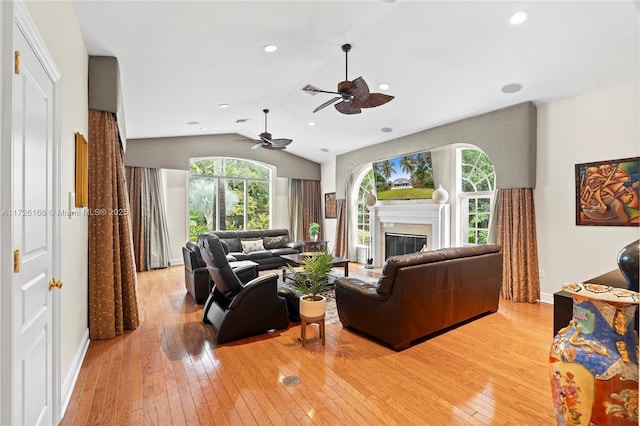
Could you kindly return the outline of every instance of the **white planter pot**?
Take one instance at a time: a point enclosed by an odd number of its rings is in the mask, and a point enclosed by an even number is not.
[[[300,296],[300,315],[309,318],[314,318],[323,317],[325,313],[326,309],[326,297],[319,295],[315,296],[320,300],[311,300],[312,296],[306,295]]]

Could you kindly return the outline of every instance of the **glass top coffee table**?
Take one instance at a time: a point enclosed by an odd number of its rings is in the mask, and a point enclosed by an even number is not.
[[[300,266],[302,262],[308,255],[302,254],[296,254],[282,255],[280,256],[285,264],[285,265],[290,266],[296,267]],[[348,275],[348,271],[349,259],[337,257],[333,256],[332,263],[334,267],[340,267],[344,268],[344,276],[347,277]],[[286,268],[283,271],[283,282],[286,276]],[[313,253],[309,254],[312,255]]]

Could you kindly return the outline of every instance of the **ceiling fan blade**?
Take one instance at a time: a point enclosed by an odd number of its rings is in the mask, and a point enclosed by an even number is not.
[[[256,149],[264,145],[264,142],[260,141],[260,142],[256,143],[250,147],[252,148],[250,149]]]
[[[357,106],[364,108],[370,108],[379,106],[385,104],[395,98],[392,96],[380,93],[371,93],[367,98],[361,101],[357,102]]]
[[[361,76],[351,82],[351,86],[349,89],[349,93],[356,99],[360,101],[364,101],[370,94],[368,86],[364,79]]]
[[[342,95],[337,97],[334,97],[334,98],[322,104],[313,110],[314,113],[334,103],[339,100],[343,99]]]
[[[314,87],[306,87],[301,90],[308,92],[320,93],[339,94],[338,92],[333,91],[329,91],[318,89]]]
[[[361,113],[361,108],[355,103],[353,101],[345,101],[338,103],[334,106],[338,111],[344,114],[357,114]]]
[[[275,146],[271,144],[266,144],[262,146],[264,147],[263,148],[271,150],[282,150],[286,149],[286,146]]]
[[[292,141],[291,139],[279,138],[277,139],[272,139],[271,141],[271,145],[275,147],[284,147],[292,143]]]

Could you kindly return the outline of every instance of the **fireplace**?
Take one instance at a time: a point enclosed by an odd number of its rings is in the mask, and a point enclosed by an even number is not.
[[[420,204],[388,204],[376,205],[369,208],[370,214],[371,234],[371,255],[374,267],[381,267],[385,260],[385,233],[421,235],[426,236],[426,244],[429,251],[449,246],[450,236],[449,213],[451,207],[447,204],[422,203]]]
[[[385,233],[385,259],[394,256],[418,252],[427,246],[427,236],[425,235],[402,234],[396,233]]]

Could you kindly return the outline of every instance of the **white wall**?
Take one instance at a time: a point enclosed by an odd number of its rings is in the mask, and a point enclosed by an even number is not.
[[[333,251],[335,248],[335,240],[337,219],[325,219],[324,202],[324,194],[334,192],[336,192],[335,183],[336,170],[335,172],[336,162],[334,160],[321,164],[321,174],[322,178],[321,183],[322,211],[322,220],[320,224],[322,229],[322,239],[329,241],[327,243],[329,251]]]
[[[188,172],[183,170],[163,169],[162,172],[163,177],[167,225],[169,236],[171,265],[175,265],[183,263],[182,248],[188,240],[188,232],[187,213],[188,207],[187,180]]]
[[[68,194],[75,191],[75,131],[80,132],[88,138],[88,54],[70,1],[43,2],[27,1],[25,5],[62,76],[62,122],[61,155],[61,184],[60,207],[64,209],[68,208]],[[63,384],[63,399],[70,396],[64,392],[70,392],[74,373],[88,339],[88,218],[82,216],[71,219],[61,218],[62,280],[64,284],[61,294],[61,377]]]
[[[561,288],[563,283],[585,280],[617,268],[617,253],[627,244],[639,238],[639,227],[589,226],[575,226],[575,164],[640,156],[640,82],[626,84],[538,107],[537,185],[534,194],[540,269],[545,271],[541,282],[542,300],[551,301],[553,293]]]

